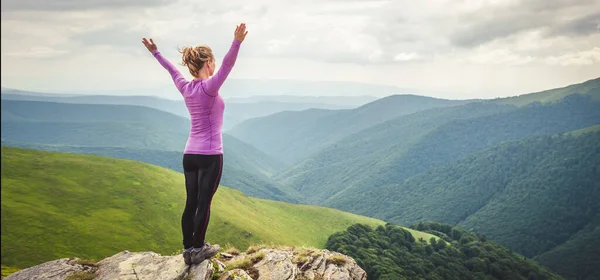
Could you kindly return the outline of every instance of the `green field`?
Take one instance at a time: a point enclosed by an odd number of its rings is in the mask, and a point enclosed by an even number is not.
[[[150,250],[163,254],[172,254],[181,249],[180,219],[185,200],[184,179],[182,174],[165,168],[133,161],[96,156],[50,152],[8,147],[2,147],[2,193],[1,239],[2,265],[23,268],[63,257],[75,257],[101,259],[123,250],[138,251]],[[248,197],[238,191],[220,187],[213,201],[211,221],[207,238],[209,242],[224,245],[230,244],[242,250],[253,244],[261,243],[316,247],[323,248],[329,235],[342,230],[355,223],[379,225],[385,222],[326,208],[291,204]]]

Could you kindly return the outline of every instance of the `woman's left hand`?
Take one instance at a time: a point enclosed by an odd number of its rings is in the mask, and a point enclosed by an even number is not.
[[[155,43],[154,43],[152,38],[151,37],[149,41],[145,38],[143,38],[142,41],[148,50],[150,52],[154,52],[152,51],[157,50],[157,47]]]

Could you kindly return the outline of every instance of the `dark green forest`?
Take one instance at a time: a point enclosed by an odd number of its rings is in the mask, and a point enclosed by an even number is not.
[[[420,279],[437,280],[466,280],[521,279],[530,280],[563,279],[558,275],[532,261],[478,235],[445,224],[433,223],[420,223],[412,228],[428,232],[440,237],[440,239],[422,240],[416,240],[409,231],[389,223],[384,226],[373,228],[365,225],[357,224],[351,226],[345,231],[336,233],[330,236],[326,244],[327,249],[340,252],[350,256],[368,273],[368,280],[381,280],[385,279],[396,280]]]
[[[460,106],[422,111],[411,115],[400,117],[353,134],[337,142],[278,174],[275,178],[283,185],[294,189],[306,197],[307,202],[359,213],[371,205],[358,197],[387,184],[396,183],[430,169],[449,163],[467,155],[492,147],[505,141],[521,139],[538,135],[547,135],[580,129],[600,123],[600,102],[594,100],[596,95],[600,95],[600,89],[594,94],[583,95],[573,94],[563,99],[550,103],[533,103],[520,107],[509,105],[502,106],[489,102],[475,102]],[[321,182],[328,182],[325,186]]]
[[[324,205],[348,211],[364,214],[371,214],[365,211],[372,205],[371,201],[360,199],[365,193],[363,188],[367,187],[371,191],[381,193],[378,188],[385,185],[397,183],[418,174],[449,163],[471,154],[494,146],[506,141],[522,139],[539,135],[550,135],[584,128],[600,123],[600,102],[593,102],[590,96],[578,95],[571,95],[558,102],[547,104],[534,103],[510,112],[453,121],[440,125],[421,137],[416,143],[404,148],[399,148],[392,147],[382,159],[368,164],[360,160],[355,161],[354,165],[368,165],[369,169],[365,172],[356,172],[350,184],[340,192],[324,203]],[[390,133],[387,137],[392,141],[393,137]]]
[[[369,193],[363,199],[370,203],[369,214],[393,223],[410,224],[420,221],[436,221],[453,224],[481,233],[498,242],[529,257],[540,254],[564,242],[572,235],[589,223],[600,211],[600,131],[584,133],[579,136],[564,135],[546,136],[506,143],[458,161],[411,178],[401,183],[384,186],[379,192]]]
[[[568,279],[589,280],[599,279],[600,271],[600,235],[600,215],[597,215],[593,222],[590,223],[576,234],[571,237],[566,242],[547,252],[534,258],[535,261],[547,267],[551,267],[553,271],[555,271]]]
[[[400,117],[353,134],[325,148],[314,155],[283,171],[275,177],[282,185],[287,186],[301,192],[308,202],[318,204],[324,204],[330,199],[334,204],[338,196],[343,199],[346,191],[352,193],[357,191],[362,192],[373,187],[372,183],[364,185],[356,185],[365,179],[380,180],[386,178],[377,178],[380,169],[399,160],[410,147],[414,146],[426,135],[436,128],[454,120],[468,119],[511,111],[518,107],[510,105],[500,105],[476,102],[458,106],[421,111],[417,113]],[[353,201],[349,206],[346,202],[342,207],[351,207],[358,201]],[[324,186],[321,182],[328,182]]]

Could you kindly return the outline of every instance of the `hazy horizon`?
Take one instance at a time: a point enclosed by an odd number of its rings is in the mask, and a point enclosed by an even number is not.
[[[432,0],[419,2],[358,0],[349,2],[333,0],[301,2],[262,0],[251,4],[237,0],[220,3],[205,1],[181,0],[174,2],[164,0],[132,1],[119,0],[78,2],[74,1],[2,0],[1,62],[3,87],[40,92],[133,92],[156,88],[160,98],[177,99],[171,78],[143,46],[141,37],[153,37],[163,55],[179,67],[185,78],[192,78],[187,69],[181,66],[177,47],[201,44],[209,44],[215,53],[218,65],[231,42],[236,23],[247,22],[249,33],[242,46],[236,66],[230,76],[231,80],[283,80],[372,84],[376,87],[398,87],[398,92],[361,94],[378,96],[403,93],[451,99],[491,98],[512,96],[575,84],[597,77],[600,60],[600,1],[590,0],[567,1],[521,0],[488,1],[480,0]],[[225,91],[224,96],[261,95]]]

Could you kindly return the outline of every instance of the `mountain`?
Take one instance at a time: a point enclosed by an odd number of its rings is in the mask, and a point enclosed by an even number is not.
[[[330,199],[355,186],[363,189],[354,194],[363,193],[367,190],[373,190],[378,186],[372,183],[364,185],[358,183],[367,180],[393,180],[386,174],[381,174],[381,169],[394,164],[408,151],[424,137],[439,126],[452,121],[496,114],[513,110],[515,106],[481,103],[474,103],[458,106],[428,110],[401,117],[366,129],[349,136],[322,150],[318,153],[288,168],[276,175],[275,179],[284,187],[288,187],[302,194],[309,203],[325,203]],[[326,186],[318,186],[318,182],[327,182]],[[361,201],[353,201],[349,207]]]
[[[491,194],[482,190],[479,200],[489,199],[480,208],[457,225],[480,233],[529,257],[538,255],[562,244],[600,215],[600,179],[600,131],[575,137],[570,136],[542,137],[517,143],[507,143],[497,151],[491,152],[495,157],[493,170],[509,170],[503,174],[483,171],[491,165],[478,164],[482,177],[487,177],[488,185],[497,186],[494,182],[504,182],[501,193]],[[471,193],[476,189],[471,184],[465,184]],[[489,223],[495,221],[495,227],[491,228]],[[466,210],[469,204],[465,203],[462,208]],[[461,192],[456,188],[454,195]],[[559,233],[552,229],[560,229]]]
[[[309,201],[358,213],[370,206],[361,197],[384,185],[396,183],[415,175],[509,140],[515,140],[540,135],[547,135],[579,129],[600,123],[600,102],[594,102],[589,95],[571,95],[560,101],[547,104],[532,104],[522,107],[516,107],[512,105],[498,105],[485,102],[467,104],[462,106],[425,111],[392,120],[352,135],[277,175],[278,181],[283,185],[293,188]],[[329,182],[325,188],[316,182]]]
[[[279,95],[294,96],[370,96],[378,98],[395,94],[402,92],[410,92],[413,90],[401,88],[394,86],[343,81],[319,81],[297,80],[275,79],[230,79],[223,85],[222,90],[228,96],[240,98],[255,96],[274,96]]]
[[[351,97],[292,97],[288,98],[275,96],[272,100],[267,96],[262,97],[236,98],[226,98],[226,108],[224,114],[224,122],[223,129],[225,131],[245,120],[265,116],[284,111],[299,111],[312,108],[323,109],[344,109],[353,108],[363,104],[362,102],[367,98]],[[151,96],[129,95],[125,96],[109,95],[67,95],[49,94],[12,90],[7,90],[2,93],[2,100],[52,102],[82,104],[125,105],[142,106],[152,108],[171,113],[178,116],[189,118],[189,114],[183,100],[172,100]]]
[[[330,96],[304,95],[300,96],[284,95],[256,95],[258,96],[238,97],[225,97],[226,102],[241,103],[268,102],[295,103],[309,103],[314,104],[329,105],[340,108],[353,108],[361,106],[379,99],[379,97],[366,95],[356,96],[343,95],[335,96]]]
[[[373,228],[369,226],[357,224],[350,227],[346,230],[333,234],[328,240],[326,247],[330,250],[338,251],[355,259],[358,265],[366,271],[368,280],[387,279],[486,279],[564,279],[536,263],[478,235],[447,225],[435,223],[420,223],[418,227],[439,236],[439,240],[428,243],[413,238],[405,229],[389,224]]]
[[[314,97],[318,96],[329,97],[350,97],[350,99],[343,100],[339,105],[344,105],[357,106],[356,102],[362,102],[362,100],[374,99],[400,93],[416,93],[415,89],[401,88],[396,86],[344,81],[322,81],[300,80],[278,79],[242,79],[228,78],[221,88],[222,94],[224,98],[235,98],[240,101],[247,98],[252,99],[260,97],[280,96],[301,97],[307,96]],[[167,95],[176,97],[178,93],[167,75],[166,85],[149,88],[137,88],[106,91],[107,90],[77,90],[63,91],[66,93],[71,93],[91,95],[102,95],[106,94],[117,95],[141,95],[163,96]],[[285,103],[290,100],[286,98]]]
[[[48,93],[34,92],[21,90],[10,88],[1,87],[0,92],[1,96],[8,95],[24,95],[34,97],[32,96],[42,97],[46,96],[51,97],[64,97],[77,96],[76,94],[54,93]]]
[[[161,128],[186,129],[190,122],[178,116],[161,111],[141,106],[109,105],[111,106],[90,104],[73,104],[53,102],[23,101],[3,100],[1,104],[2,116],[2,122],[15,120],[51,122],[77,122],[82,123],[105,122],[147,122],[152,123]]]
[[[270,155],[286,163],[291,164],[313,154],[353,133],[397,117],[428,109],[455,106],[471,102],[467,100],[449,100],[410,95],[396,95],[383,98],[354,109],[340,110],[308,110],[297,112],[283,112],[261,118],[251,119],[237,125],[228,132],[234,136],[247,142]]]
[[[504,104],[510,104],[522,106],[535,102],[546,103],[560,100],[567,96],[574,94],[591,95],[596,101],[600,101],[600,95],[596,94],[600,91],[600,77],[598,78],[589,80],[582,83],[571,85],[565,87],[553,89],[511,97],[494,99],[494,102]]]
[[[74,257],[100,259],[124,250],[137,251],[153,251],[164,254],[171,254],[181,249],[180,219],[185,202],[184,178],[180,173],[160,167],[134,161],[102,157],[30,150],[3,146],[1,151],[2,161],[1,177],[2,181],[1,241],[2,265],[21,268],[64,257]],[[384,222],[377,220],[322,207],[292,204],[248,197],[237,191],[221,186],[217,192],[213,201],[207,241],[224,245],[230,244],[238,248],[246,248],[250,245],[262,243],[323,248],[329,235],[356,223],[364,223],[375,226]]]
[[[83,104],[125,105],[140,106],[152,108],[171,113],[178,116],[189,118],[188,112],[183,101],[165,99],[152,96],[126,96],[104,95],[69,95],[65,96],[50,94],[39,95],[41,93],[32,93],[20,91],[14,92],[2,93],[2,100],[27,101],[54,102],[60,103]]]
[[[374,217],[398,224],[409,224],[419,221],[434,221],[451,224],[483,234],[495,241],[528,257],[533,258],[556,248],[557,252],[573,252],[575,247],[565,250],[558,248],[591,223],[598,211],[594,203],[598,198],[598,149],[597,128],[600,123],[600,89],[584,82],[590,88],[597,88],[581,94],[575,89],[558,100],[515,105],[491,100],[423,111],[400,117],[360,131],[334,143],[308,158],[276,175],[275,179],[283,187],[290,188],[307,202]],[[570,242],[579,246],[584,242],[575,240]],[[577,271],[577,266],[561,270]]]
[[[47,102],[2,100],[2,121],[1,132],[3,145],[7,145],[39,149],[100,155],[141,161],[173,169],[182,172],[182,153],[189,131],[189,120],[160,110],[139,106],[118,105],[74,104]],[[225,133],[223,137],[224,145],[224,172],[222,178],[224,184],[253,196],[294,202],[298,200],[284,193],[269,179],[270,175],[279,171],[282,164],[253,147]]]
[[[281,112],[292,111],[301,111],[311,109],[342,109],[353,108],[353,106],[342,105],[312,102],[285,102],[264,100],[266,101],[254,102],[236,102],[226,101],[225,105],[226,107],[224,117],[224,121],[223,130],[227,132],[238,124],[249,119],[258,118],[267,116]]]
[[[552,267],[553,270],[569,279],[593,279],[600,274],[599,264],[600,256],[600,252],[596,249],[600,247],[600,217],[596,217],[593,221],[571,237],[564,243],[547,252],[535,257],[534,260],[543,265],[548,267]]]
[[[117,105],[75,104],[48,102],[2,100],[2,139],[19,142],[61,145],[128,147],[177,151],[182,149],[189,133],[189,120],[160,110],[139,106]]]
[[[562,133],[592,124],[600,124],[600,106],[584,96],[571,96],[561,102],[524,108],[499,115],[450,122],[447,127],[432,130],[433,137],[420,137],[415,147],[407,149],[394,159],[396,149],[392,148],[358,158],[349,158],[347,153],[331,160],[346,159],[331,168],[313,169],[299,175],[294,184],[301,197],[308,197],[327,206],[404,225],[422,221],[433,221],[450,224],[485,235],[490,239],[531,259],[563,244],[594,220],[600,213],[599,201],[600,197],[600,131],[592,127],[572,133]],[[587,262],[586,271],[600,266],[598,262],[591,264]],[[370,161],[371,157],[382,156],[381,163]],[[326,181],[327,185],[313,186],[315,181]],[[578,271],[576,266],[560,270]],[[548,261],[548,267],[557,271],[553,263]],[[361,161],[351,167],[352,160]],[[499,125],[499,120],[504,120],[506,125]],[[584,241],[572,241],[581,246]],[[365,172],[356,174],[362,168]],[[388,158],[383,158],[387,150]],[[590,251],[582,250],[580,254]]]
[[[412,177],[397,184],[386,185],[361,197],[361,202],[372,207],[357,211],[397,224],[411,224],[421,221],[437,221],[450,224],[482,234],[512,250],[531,258],[547,252],[564,243],[600,216],[600,172],[600,131],[575,136],[569,135],[542,136],[508,142]]]

